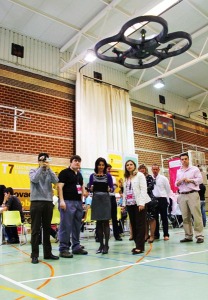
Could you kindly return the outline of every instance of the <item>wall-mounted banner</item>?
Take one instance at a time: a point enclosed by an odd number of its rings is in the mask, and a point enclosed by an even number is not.
[[[168,161],[169,169],[169,178],[171,189],[174,193],[176,193],[178,189],[175,185],[176,178],[177,172],[177,171],[181,166],[181,162],[179,158],[173,158]]]
[[[7,187],[12,187],[14,190],[15,195],[18,197],[22,204],[23,208],[24,211],[28,211],[30,208],[30,185],[29,172],[31,168],[35,168],[38,167],[38,164],[33,164],[17,162],[7,162],[3,161],[5,162],[0,162],[0,172],[1,176],[0,180],[1,184],[3,184]],[[51,169],[55,172],[57,177],[61,170],[62,170],[67,167],[63,166],[52,166],[51,164]]]
[[[7,187],[18,188],[25,189],[23,188],[29,189],[30,187],[29,172],[31,168],[34,168],[38,167],[38,164],[33,164],[17,162],[7,162],[3,161],[5,162],[0,162],[0,172],[1,176],[0,180],[1,184],[3,184]],[[67,167],[62,166],[55,166],[51,165],[51,169],[58,175],[60,171],[64,169],[65,168]]]
[[[118,153],[109,153],[108,156],[107,161],[112,167],[112,169],[121,170],[123,169],[123,159],[122,154]]]

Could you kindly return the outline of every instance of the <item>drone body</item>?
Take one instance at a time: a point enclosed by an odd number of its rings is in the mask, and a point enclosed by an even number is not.
[[[175,56],[185,52],[191,47],[192,43],[191,37],[188,33],[181,31],[175,32],[168,34],[168,27],[167,23],[163,18],[156,16],[142,16],[133,19],[124,24],[120,31],[117,35],[110,37],[104,39],[98,42],[95,46],[95,52],[98,58],[119,64],[131,69],[142,69],[151,67],[157,64],[163,60],[167,58]],[[140,28],[148,24],[148,26],[151,22],[158,23],[162,28],[161,32],[157,35],[152,38],[146,38],[146,30],[141,28],[140,35],[141,35],[138,39],[132,38],[128,35],[124,33],[131,27],[136,25],[134,24],[143,23],[138,27]],[[121,50],[115,47],[113,49],[111,54],[107,56],[107,52],[112,48],[111,46],[106,50],[100,51],[102,47],[107,47],[111,42],[124,44],[129,48],[126,50]],[[133,34],[137,33],[138,29],[135,29]],[[181,48],[176,48],[175,45],[180,45]]]

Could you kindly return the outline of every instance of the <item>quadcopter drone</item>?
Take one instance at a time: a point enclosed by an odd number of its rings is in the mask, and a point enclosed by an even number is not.
[[[111,37],[106,38],[98,42],[95,46],[95,52],[97,57],[103,60],[119,64],[131,69],[142,69],[149,68],[158,64],[164,59],[182,54],[190,48],[192,44],[192,39],[189,33],[181,31],[170,33],[168,33],[168,24],[163,18],[156,16],[152,16],[141,16],[133,19],[124,24],[119,33]],[[137,39],[133,38],[129,35],[125,34],[129,29],[139,23],[151,24],[149,22],[159,23],[162,28],[160,33],[152,38],[146,36],[146,31],[143,27],[140,32],[140,37]],[[119,44],[120,43],[129,48],[123,51],[118,48],[109,45],[109,43]],[[137,34],[138,29],[135,29],[133,35]],[[107,55],[107,51],[109,54],[109,50],[112,50],[110,55]],[[145,25],[141,24],[140,28]]]

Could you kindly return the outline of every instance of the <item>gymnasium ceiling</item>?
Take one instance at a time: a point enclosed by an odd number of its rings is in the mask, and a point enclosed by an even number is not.
[[[84,63],[84,57],[88,49],[94,49],[94,45],[100,40],[106,37],[116,34],[125,23],[133,18],[146,14],[163,0],[147,0],[143,1],[135,0],[20,0],[0,0],[0,26],[2,27],[50,44],[59,48],[61,54],[68,50],[71,54],[70,60],[64,63],[61,68],[62,71],[72,68],[76,64]],[[187,52],[172,59],[165,60],[156,66],[145,70],[131,70],[119,65],[99,60],[99,63],[109,65],[113,68],[119,69],[128,76],[133,76],[138,78],[138,85],[132,89],[138,90],[153,84],[157,78],[163,78],[165,85],[165,89],[188,100],[197,102],[198,109],[208,114],[208,0],[180,0],[174,5],[159,15],[168,22],[169,32],[178,31],[184,31],[189,33],[192,37],[192,46]],[[150,26],[150,31],[155,35],[155,28]],[[171,1],[165,0],[166,3]]]

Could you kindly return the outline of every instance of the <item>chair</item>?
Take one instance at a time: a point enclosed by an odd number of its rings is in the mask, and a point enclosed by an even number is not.
[[[96,222],[92,220],[91,219],[91,208],[87,208],[86,215],[84,221],[84,228],[85,230],[83,231],[94,232],[95,232],[96,228]],[[89,234],[88,237],[89,239]]]
[[[26,233],[24,229],[24,225],[21,220],[20,212],[18,211],[3,211],[2,217],[2,221],[1,238],[1,243],[2,245],[3,230],[6,226],[10,227],[19,227],[21,228],[20,235],[20,246],[26,244],[27,240],[26,235]],[[25,236],[25,241],[23,242],[22,243],[23,232]]]
[[[60,223],[60,211],[56,208],[53,209],[53,214],[51,222],[51,225],[59,225]]]
[[[123,208],[119,206],[117,208],[117,219],[122,229],[123,233],[124,236],[125,232],[129,232],[129,217],[127,213],[125,214],[127,214],[125,218],[123,215],[122,210]]]

